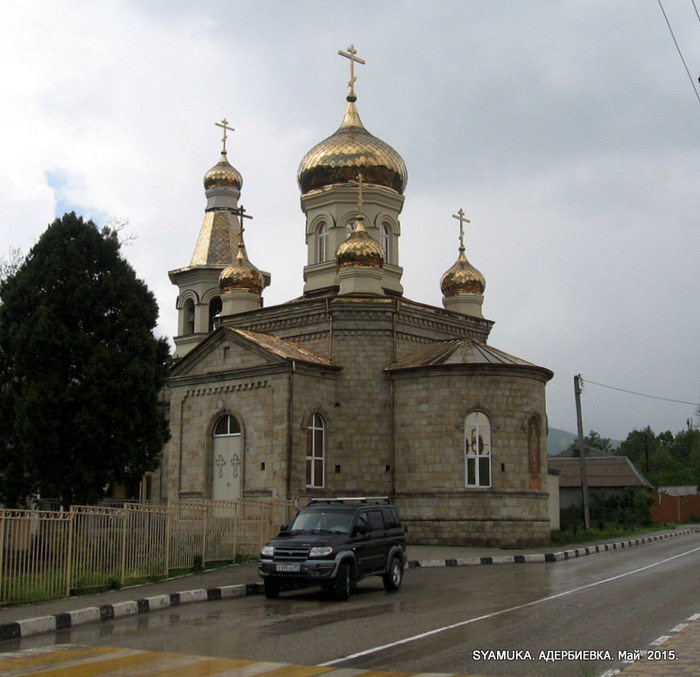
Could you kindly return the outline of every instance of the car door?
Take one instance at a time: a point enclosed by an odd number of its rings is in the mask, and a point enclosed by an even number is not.
[[[387,544],[388,542],[386,528],[383,517],[381,507],[368,509],[368,517],[370,533],[370,554],[368,558],[369,572],[375,572],[381,570],[385,567],[387,556]]]

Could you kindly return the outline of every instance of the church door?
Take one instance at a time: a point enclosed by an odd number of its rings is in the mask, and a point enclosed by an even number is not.
[[[242,437],[238,421],[230,415],[224,415],[217,422],[214,429],[212,443],[212,488],[211,495],[213,500],[232,501],[242,497],[243,456]]]

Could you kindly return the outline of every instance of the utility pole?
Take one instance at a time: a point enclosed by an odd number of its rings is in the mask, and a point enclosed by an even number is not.
[[[582,495],[584,515],[584,527],[586,530],[590,529],[590,514],[588,496],[588,488],[586,466],[583,427],[580,395],[582,391],[581,384],[582,379],[580,374],[574,377],[574,385],[577,421],[577,433],[578,437],[577,442],[580,460],[580,471]]]

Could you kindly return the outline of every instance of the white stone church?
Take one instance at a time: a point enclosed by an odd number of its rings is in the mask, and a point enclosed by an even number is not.
[[[243,178],[226,157],[226,120],[221,160],[203,176],[207,205],[190,264],[168,273],[178,289],[176,359],[168,385],[171,439],[164,451],[158,491],[165,501],[267,497],[286,499],[342,495],[392,496],[414,543],[508,545],[540,545],[549,542],[545,387],[553,372],[491,347],[487,341],[493,323],[481,314],[486,279],[467,259],[462,236],[456,262],[442,277],[443,308],[432,306],[403,296],[399,246],[407,169],[399,153],[364,128],[356,104],[354,66],[362,61],[350,47],[342,55],[350,59],[349,95],[340,127],[303,156],[297,173],[308,256],[303,271],[303,295],[281,305],[263,307],[263,293],[271,277],[255,267],[244,246],[244,212],[239,206]],[[465,222],[461,209],[455,217]]]

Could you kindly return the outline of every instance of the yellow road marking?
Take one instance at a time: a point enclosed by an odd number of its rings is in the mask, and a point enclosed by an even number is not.
[[[163,653],[141,651],[137,653],[109,659],[97,660],[47,670],[43,670],[32,673],[35,677],[92,677],[115,671],[119,671],[163,660]],[[54,660],[59,657],[54,655]]]

